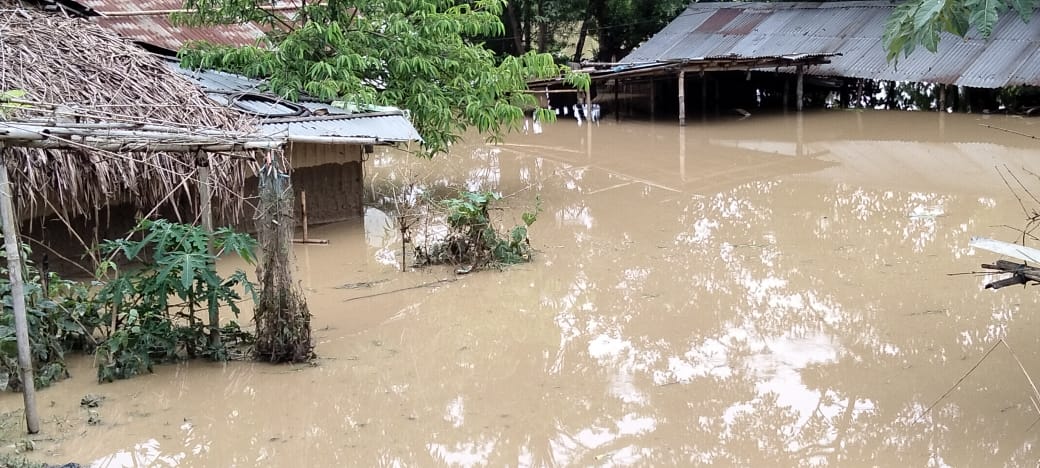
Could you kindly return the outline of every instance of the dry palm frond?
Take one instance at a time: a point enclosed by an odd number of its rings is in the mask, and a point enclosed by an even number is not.
[[[53,118],[72,118],[82,122],[108,121],[133,122],[188,128],[251,131],[252,123],[231,110],[218,106],[193,84],[167,69],[163,60],[87,20],[45,13],[11,0],[0,0],[0,91],[23,90],[27,100],[52,104],[62,109],[62,115],[52,114]],[[89,150],[57,150],[10,148],[6,153],[18,211],[25,217],[54,209],[66,215],[91,215],[101,206],[125,202],[148,208],[162,201],[170,192],[181,191],[172,199],[196,204],[195,184],[183,184],[196,167],[193,153],[113,153]],[[211,155],[215,210],[236,219],[241,213],[240,193],[244,180],[243,162],[218,154]],[[0,119],[16,120],[47,117],[50,109],[0,108]]]

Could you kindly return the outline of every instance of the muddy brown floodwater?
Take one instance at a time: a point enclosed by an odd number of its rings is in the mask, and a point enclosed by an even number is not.
[[[72,361],[73,378],[40,392],[45,430],[33,458],[107,466],[654,466],[707,464],[755,466],[1037,466],[1038,413],[1030,399],[1034,392],[1012,354],[1000,347],[929,413],[924,411],[967,373],[998,338],[1006,338],[1030,374],[1040,377],[1039,289],[982,290],[990,276],[948,276],[996,259],[967,245],[972,234],[1013,241],[1025,214],[994,168],[1007,166],[1040,191],[1040,148],[1035,141],[983,127],[982,123],[1040,135],[1040,120],[985,116],[846,111],[697,122],[681,130],[671,121],[577,126],[571,119],[508,138],[503,145],[459,144],[451,156],[425,162],[396,151],[375,154],[365,170],[371,199],[380,199],[393,185],[423,180],[431,190],[452,185],[507,193],[505,220],[512,221],[538,197],[544,210],[531,232],[536,261],[501,271],[484,271],[419,289],[404,288],[453,277],[442,267],[398,272],[399,242],[383,211],[369,209],[366,224],[348,223],[315,228],[311,236],[330,239],[329,246],[297,246],[299,276],[306,289],[318,340],[316,365],[291,367],[239,362],[222,365],[194,362],[158,367],[153,375],[97,386],[89,358]],[[89,426],[78,402],[85,393],[102,393],[101,425]],[[0,410],[17,411],[21,397],[5,393]],[[367,281],[372,287],[336,288]]]

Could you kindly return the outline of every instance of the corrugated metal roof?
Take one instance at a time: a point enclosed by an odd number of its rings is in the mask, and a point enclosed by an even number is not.
[[[284,101],[273,95],[263,92],[263,82],[238,75],[210,70],[188,70],[171,61],[167,66],[172,70],[190,79],[204,90],[216,102],[239,111],[259,115],[261,132],[269,136],[283,137],[291,141],[311,140],[325,138],[368,140],[372,143],[384,143],[420,141],[421,137],[409,120],[406,113],[398,109],[388,108],[375,112],[351,112],[327,103],[313,101],[293,102]]]
[[[359,114],[343,115],[342,119],[331,115],[325,118],[303,117],[286,122],[268,123],[261,124],[261,131],[269,136],[280,137],[285,136],[289,141],[318,137],[350,138],[357,139],[372,139],[376,143],[417,141],[422,139],[403,113],[388,115],[381,113],[373,113],[373,115]]]
[[[183,27],[172,24],[169,18],[169,12],[183,9],[183,0],[70,0],[92,10],[99,15],[89,18],[104,27],[136,41],[153,45],[176,51],[191,41],[203,41],[227,45],[253,45],[264,36],[264,30],[258,25],[250,23],[201,27]],[[285,0],[271,3],[282,14],[292,17],[299,2],[293,0]]]
[[[1012,85],[1040,85],[1040,9],[1031,21],[1025,24],[1016,14],[1008,13],[999,20],[989,41],[974,36],[964,39],[944,33],[937,53],[933,54],[920,47],[908,57],[901,57],[897,66],[888,62],[881,41],[885,23],[895,5],[886,2],[760,3],[722,3],[694,3],[670,24],[621,61],[628,64],[702,58],[708,56],[733,55],[743,57],[777,56],[802,53],[811,54],[842,53],[827,64],[810,67],[807,72],[813,74],[889,80],[931,82],[990,88]]]

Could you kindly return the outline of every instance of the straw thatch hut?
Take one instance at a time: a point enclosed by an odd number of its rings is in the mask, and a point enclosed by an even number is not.
[[[86,20],[43,12],[12,0],[0,0],[0,91],[24,90],[26,100],[44,104],[23,108],[3,107],[0,121],[50,118],[55,120],[136,122],[182,128],[252,131],[252,123],[241,114],[215,104],[190,81],[171,71],[163,61],[114,33]],[[133,224],[134,213],[147,212],[161,203],[166,206],[165,213],[189,221],[194,220],[198,204],[195,184],[189,182],[196,170],[196,157],[190,153],[120,152],[26,148],[8,148],[5,154],[14,187],[16,208],[24,221],[35,218],[26,231],[32,237],[62,236],[57,232],[45,232],[51,224],[39,220],[47,217],[63,219],[62,227],[70,222],[118,230]],[[226,221],[241,214],[241,196],[245,166],[228,155],[210,153],[209,161],[214,192],[214,208]]]

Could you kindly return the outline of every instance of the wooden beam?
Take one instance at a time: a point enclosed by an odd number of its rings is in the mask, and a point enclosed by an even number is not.
[[[679,126],[685,126],[686,124],[685,93],[685,71],[683,70],[679,72],[678,79],[678,94],[679,116]]]
[[[34,376],[31,356],[25,298],[25,289],[22,276],[23,266],[13,204],[13,192],[6,165],[6,148],[0,144],[0,218],[2,218],[2,230],[6,252],[7,264],[11,286],[11,293],[17,349],[17,358],[23,389],[23,399],[28,434],[38,433],[40,428],[36,402]]]

